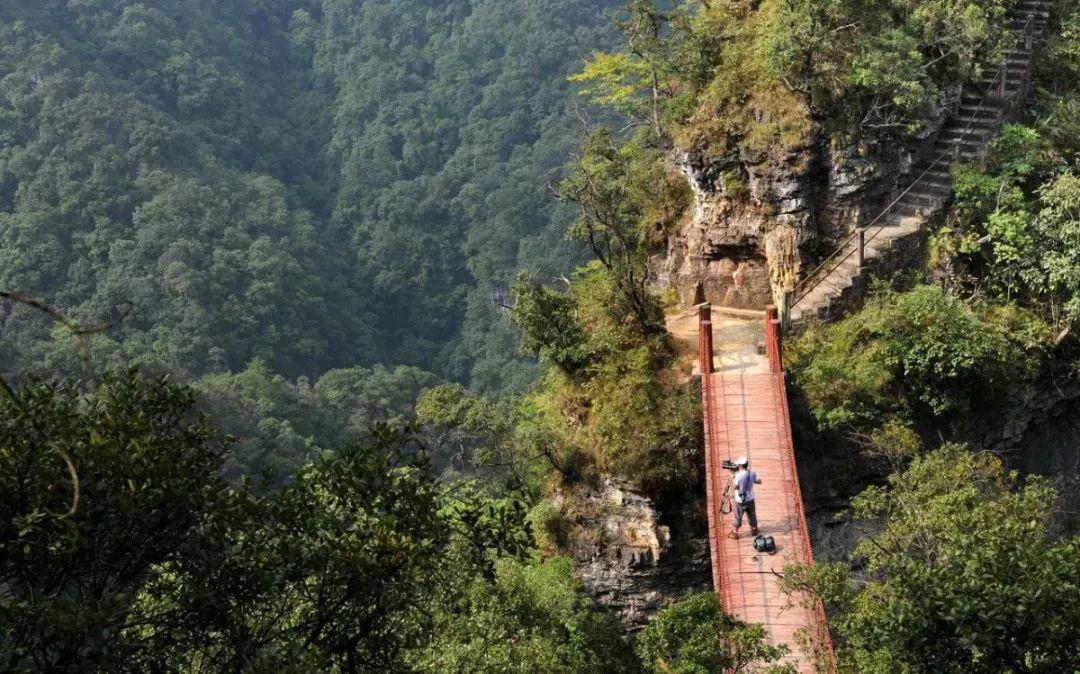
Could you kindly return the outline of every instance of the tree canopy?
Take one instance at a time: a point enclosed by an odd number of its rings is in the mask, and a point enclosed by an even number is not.
[[[891,476],[886,486],[869,488],[851,503],[853,517],[881,521],[882,529],[860,542],[854,554],[863,561],[864,575],[849,578],[845,566],[831,565],[812,570],[809,577],[826,599],[834,627],[841,637],[841,660],[858,672],[1067,672],[1080,657],[1080,595],[1080,539],[1052,540],[1047,537],[1048,518],[1057,498],[1046,480],[1030,476],[1022,485],[1016,473],[1005,470],[999,458],[957,445],[947,445],[914,459],[907,468]]]
[[[6,671],[314,671],[375,672],[433,668],[438,671],[532,671],[538,661],[546,672],[634,671],[615,621],[581,593],[567,560],[535,558],[525,507],[511,497],[456,491],[439,482],[413,430],[383,425],[304,464],[293,482],[266,496],[226,484],[218,471],[229,447],[191,413],[196,392],[160,379],[147,379],[132,371],[105,376],[86,391],[73,384],[40,384],[0,398],[0,583],[0,666]]]

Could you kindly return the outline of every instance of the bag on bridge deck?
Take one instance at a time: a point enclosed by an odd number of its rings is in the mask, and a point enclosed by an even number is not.
[[[764,552],[770,554],[770,555],[775,554],[776,550],[775,542],[773,536],[759,535],[753,540],[754,549],[758,552]]]

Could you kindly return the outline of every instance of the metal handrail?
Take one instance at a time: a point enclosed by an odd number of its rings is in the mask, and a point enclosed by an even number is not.
[[[788,312],[826,279],[831,272],[838,268],[854,253],[858,251],[857,247],[849,248],[849,244],[854,240],[876,226],[877,230],[861,242],[863,246],[873,240],[885,226],[876,224],[892,211],[893,207],[914,188],[921,183],[929,172],[938,167],[942,159],[957,152],[959,146],[970,133],[975,120],[982,111],[994,88],[1000,86],[1002,90],[1007,86],[1008,64],[1006,56],[993,79],[981,97],[977,109],[967,118],[967,123],[960,135],[947,149],[942,151],[926,169],[913,181],[874,218],[866,225],[850,233],[833,252],[792,289],[791,294],[792,299],[784,309]],[[1028,14],[1023,31],[1025,45],[1030,51],[1033,15]],[[829,268],[823,275],[819,272],[835,260],[836,264]],[[845,255],[838,260],[834,258],[846,251]],[[1003,93],[1000,99],[1004,99]]]
[[[790,413],[786,387],[786,376],[782,361],[780,322],[777,316],[776,308],[771,305],[766,308],[766,347],[769,357],[773,391],[785,433],[780,437],[782,467],[787,472],[797,506],[796,515],[803,555],[802,561],[808,565],[813,566],[813,553],[796,459],[794,451]],[[809,608],[813,614],[814,624],[810,626],[811,646],[816,648],[816,655],[823,656],[824,670],[830,674],[835,674],[837,667],[833,646],[821,597],[811,597]]]

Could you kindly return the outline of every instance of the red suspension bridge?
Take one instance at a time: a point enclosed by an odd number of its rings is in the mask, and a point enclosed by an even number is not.
[[[822,606],[808,597],[782,593],[778,584],[785,565],[793,562],[812,563],[812,554],[794,453],[780,346],[780,323],[773,307],[767,308],[764,330],[767,361],[757,365],[713,359],[714,330],[709,305],[699,307],[699,354],[705,434],[706,486],[713,582],[725,611],[747,622],[762,624],[772,645],[787,644],[792,649],[787,659],[802,672],[831,671],[833,667],[832,649]],[[722,467],[724,461],[746,456],[763,482],[755,488],[759,533],[774,537],[775,555],[756,551],[746,526],[737,538],[728,537],[734,529],[731,513],[732,473]]]

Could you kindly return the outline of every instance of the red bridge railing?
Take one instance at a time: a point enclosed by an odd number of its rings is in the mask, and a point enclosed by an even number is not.
[[[797,511],[799,530],[803,548],[803,563],[813,565],[813,554],[805,512],[792,439],[790,412],[786,387],[786,375],[784,371],[781,346],[782,327],[777,308],[772,304],[766,308],[765,331],[765,343],[767,355],[775,385],[779,389],[777,398],[780,402],[783,425],[786,431],[782,436],[785,444],[783,448],[798,507]],[[810,635],[813,644],[822,656],[824,670],[828,672],[836,672],[836,666],[834,653],[823,603],[815,598],[812,602],[816,620]]]
[[[715,445],[717,439],[712,434],[713,404],[713,394],[711,378],[713,371],[713,338],[710,305],[704,304],[699,307],[699,365],[701,373],[701,384],[705,453],[707,511],[709,515],[708,520],[712,583],[723,603],[725,580],[724,567],[722,563],[723,549],[719,538],[721,534],[716,518],[712,514],[721,508],[722,490],[720,483],[720,467],[715,464],[717,453]]]
[[[719,443],[726,441],[727,430],[723,411],[713,408],[722,403],[714,398],[718,381],[713,375],[713,337],[710,305],[699,305],[699,360],[701,373],[705,450],[706,486],[712,578],[714,586],[727,610],[733,589],[725,565],[725,547],[720,539],[723,492],[723,470],[719,464],[720,450]],[[771,305],[766,308],[765,326],[765,348],[773,383],[779,403],[783,461],[796,498],[799,536],[802,547],[801,562],[813,564],[812,550],[795,460],[781,346],[782,336],[781,320],[776,307]],[[820,661],[820,669],[829,672],[837,671],[832,646],[822,603],[815,600],[812,608],[815,619],[808,635]]]

